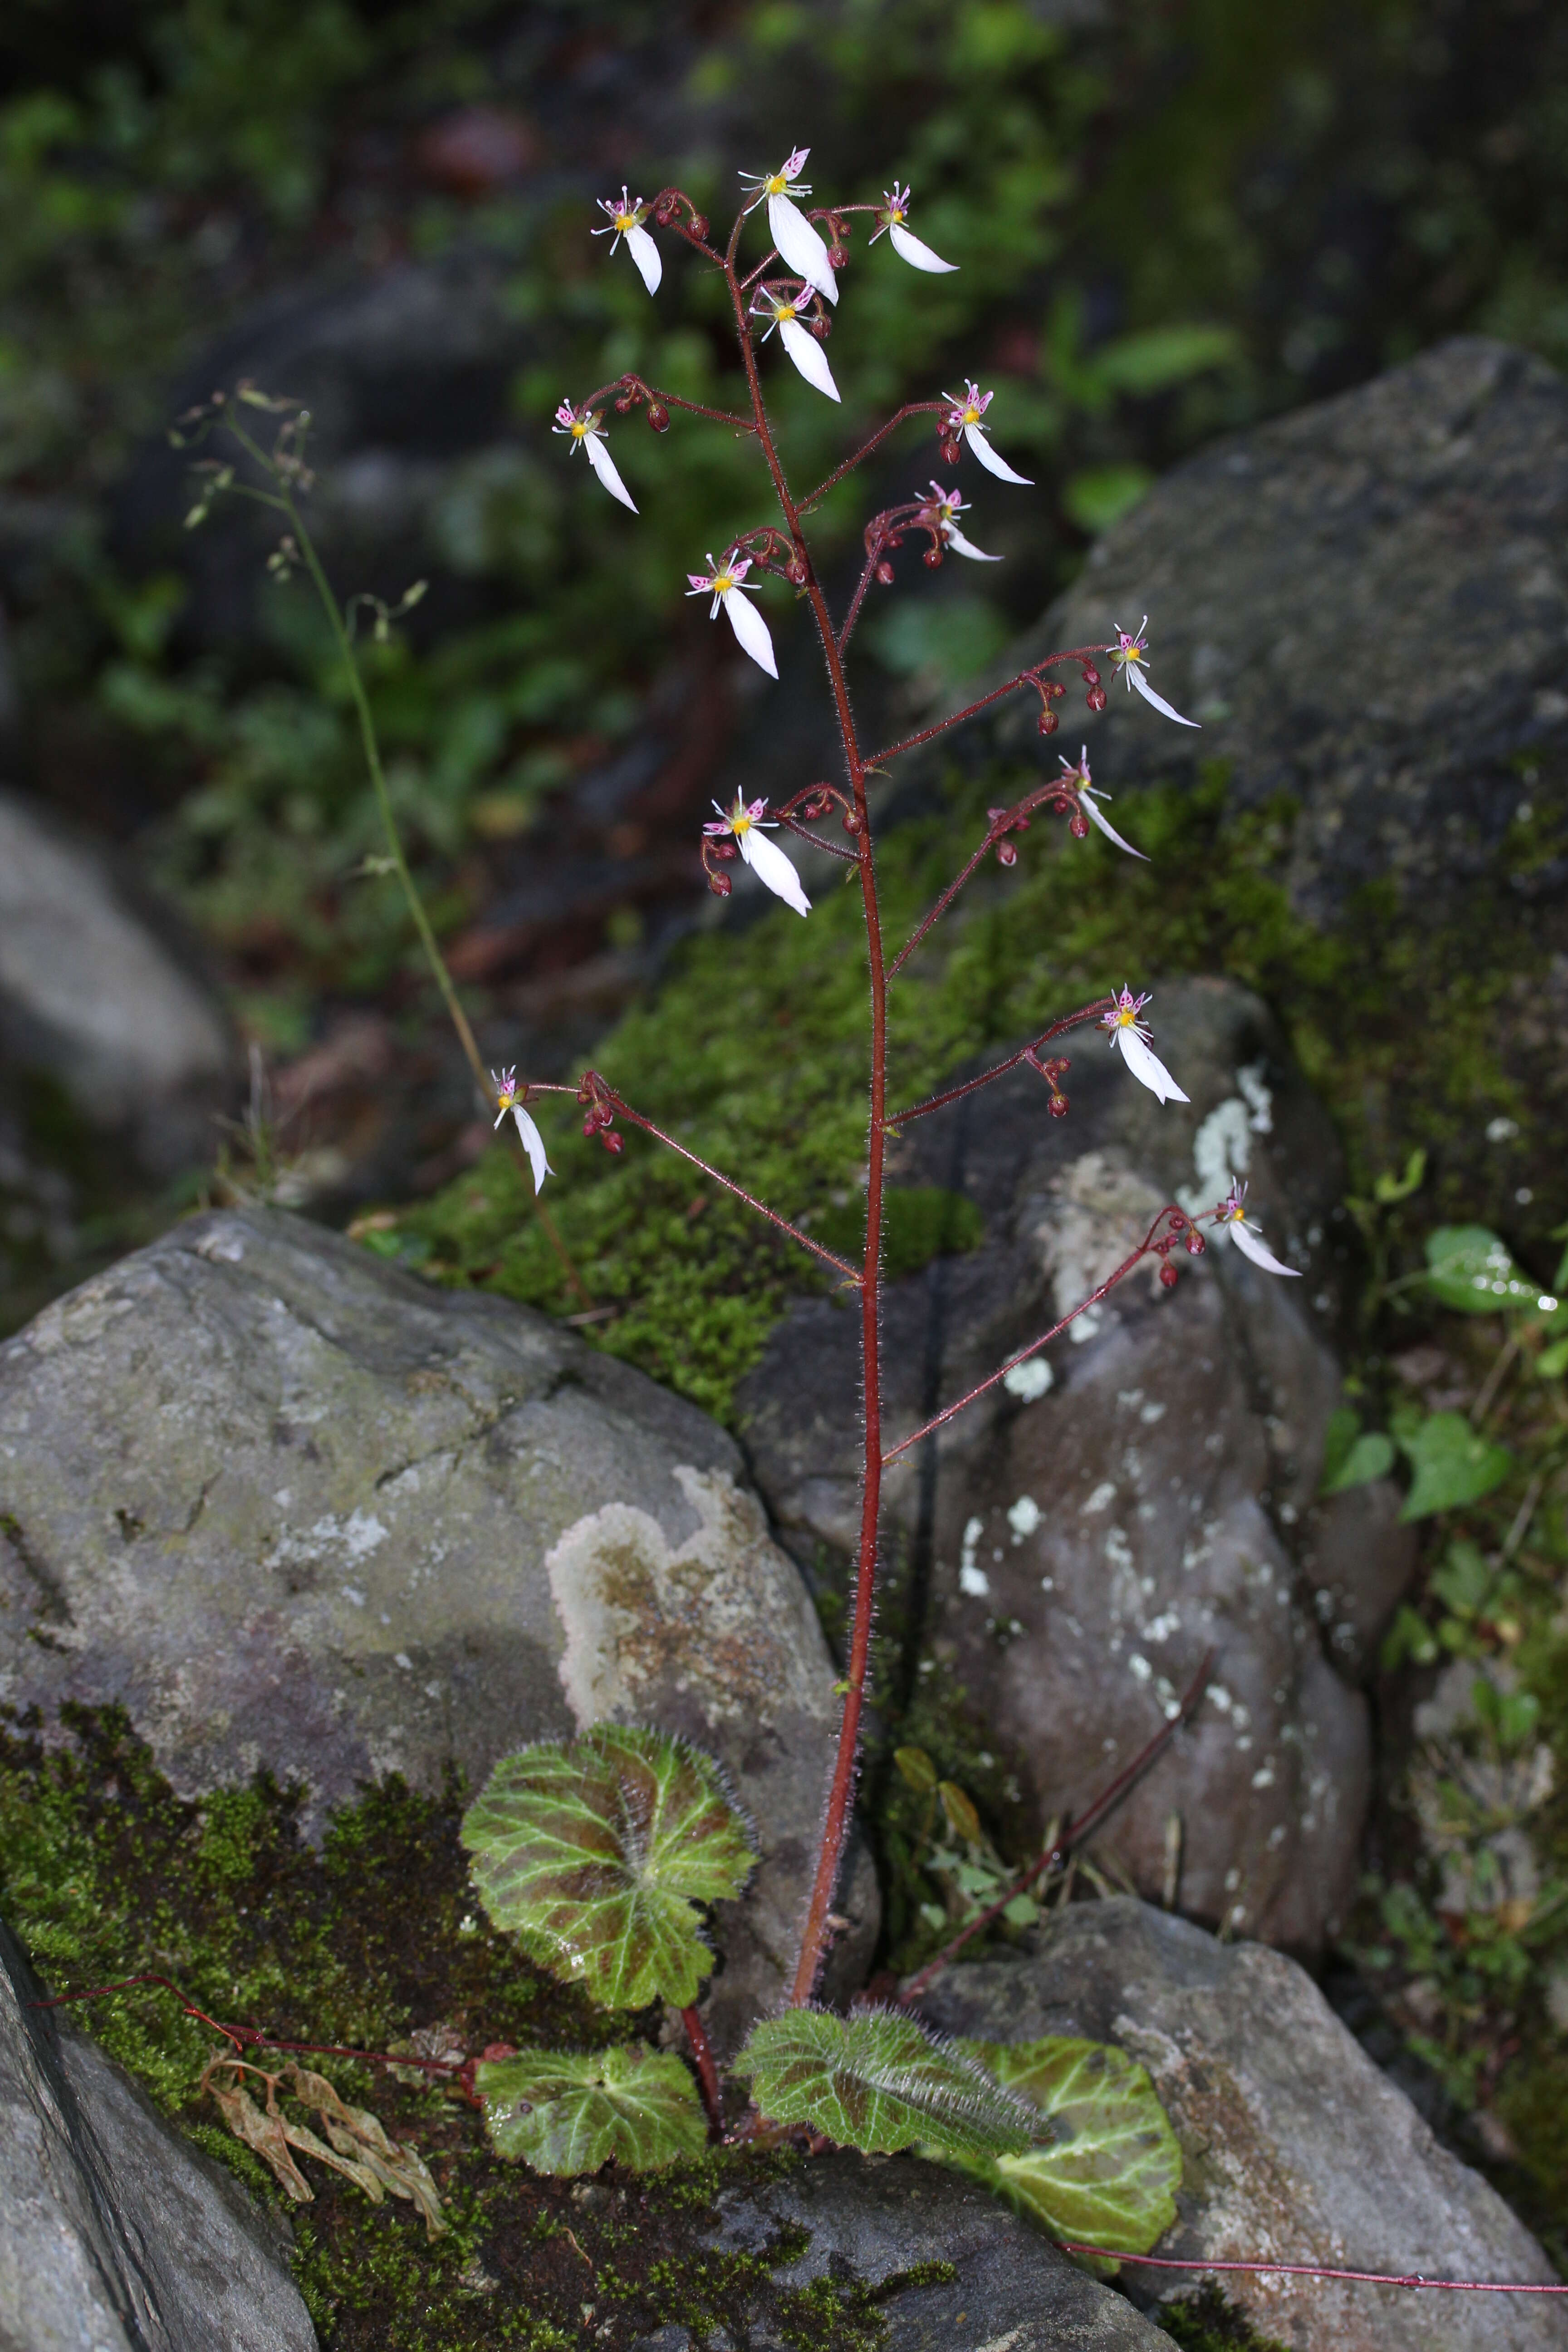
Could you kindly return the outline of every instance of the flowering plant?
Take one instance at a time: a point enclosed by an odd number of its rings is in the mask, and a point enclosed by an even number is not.
[[[306,570],[326,606],[348,667],[395,872],[479,1085],[500,1125],[510,1111],[539,1196],[552,1170],[531,1102],[574,1094],[587,1133],[618,1154],[629,1127],[684,1158],[836,1273],[856,1296],[862,1349],[863,1451],[859,1529],[837,1751],[786,2016],[757,2024],[735,2067],[764,2116],[868,2148],[921,2144],[977,2161],[1019,2163],[1043,2133],[1038,2113],[989,2079],[973,2056],[940,2048],[907,2013],[837,2020],[814,2002],[837,1920],[833,1906],[853,1813],[879,1575],[879,1528],[885,1467],[1005,1379],[1150,1257],[1170,1287],[1176,1248],[1201,1255],[1204,1225],[1219,1226],[1258,1267],[1290,1274],[1245,1219],[1239,1193],[1198,1213],[1170,1203],[1091,1297],[894,1446],[885,1443],[880,1387],[887,1147],[901,1130],[1026,1065],[1045,1081],[1047,1115],[1068,1115],[1060,1037],[1098,1025],[1131,1076],[1164,1102],[1188,1098],[1153,1049],[1145,993],[1122,989],[1068,1012],[994,1067],[902,1108],[889,1097],[887,1011],[891,985],[990,855],[1011,868],[1019,835],[1040,812],[1062,816],[1080,841],[1092,826],[1137,858],[1100,810],[1086,751],[989,817],[974,851],[896,950],[884,937],[875,853],[873,778],[1008,696],[1033,695],[1042,738],[1057,734],[1066,671],[1077,673],[1091,712],[1107,707],[1102,658],[1163,718],[1193,725],[1148,683],[1148,629],[1045,655],[958,710],[874,750],[862,742],[850,688],[847,656],[868,594],[896,585],[899,555],[914,536],[928,571],[947,558],[997,561],[968,538],[969,501],[951,481],[965,457],[1013,490],[1031,488],[990,438],[994,393],[966,377],[963,393],[909,401],[805,492],[791,484],[769,415],[762,373],[771,342],[825,398],[842,401],[824,352],[857,215],[875,220],[871,245],[925,274],[955,268],[911,230],[911,190],[896,183],[881,202],[812,205],[800,148],[774,172],[752,175],[723,246],[684,190],[601,201],[613,257],[623,245],[651,297],[664,283],[658,231],[678,238],[724,282],[750,401],[731,413],[663,391],[630,372],[556,409],[554,428],[632,515],[637,503],[609,447],[611,422],[641,411],[655,433],[670,429],[673,410],[748,438],[770,483],[777,517],[745,526],[687,580],[769,679],[779,674],[763,598],[777,586],[808,608],[825,663],[839,734],[841,777],[807,782],[773,805],[742,790],[703,826],[699,853],[710,891],[728,898],[734,859],[803,919],[812,904],[781,836],[791,836],[850,868],[863,910],[871,1044],[864,1250],[854,1264],[658,1128],[594,1068],[573,1087],[486,1072],[404,859],[352,642],[356,604],[336,605],[298,508],[308,483],[302,413],[242,386],[238,402],[286,418],[268,454],[231,402],[181,422],[225,425],[268,478],[259,488],[208,460],[191,522],[226,488],[280,510],[289,525],[272,568]],[[710,2129],[722,2128],[721,2090],[697,2004],[710,1959],[696,1906],[737,1895],[751,1865],[751,1845],[707,1759],[666,1735],[598,1730],[571,1750],[539,1747],[503,1759],[463,1825],[482,1900],[538,1960],[615,2008],[662,1997],[681,2011]],[[679,2061],[641,2043],[575,2067],[510,2051],[477,2072],[497,2144],[547,2169],[577,2169],[613,2152],[642,2164],[671,2160],[701,2136]],[[827,494],[916,418],[932,419],[944,479],[867,521],[859,575],[837,614],[814,558],[808,527]],[[1131,2232],[1146,2247],[1169,2218],[1163,2191]],[[764,251],[747,266],[740,259],[747,231],[765,226]],[[1019,1883],[1031,1884],[1066,1847],[1056,1843]],[[378,635],[396,614],[374,605]]]

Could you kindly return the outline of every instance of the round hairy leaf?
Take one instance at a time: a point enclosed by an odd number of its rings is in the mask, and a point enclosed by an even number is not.
[[[639,2042],[594,2053],[526,2052],[507,2059],[480,2063],[475,2069],[476,2088],[483,2099],[487,2131],[499,2156],[524,2161],[541,2173],[570,2177],[596,2170],[612,2158],[638,2171],[648,2171],[702,2153],[708,2137],[705,2117],[689,2071],[679,2057]]]
[[[742,1819],[724,1794],[714,1761],[685,1741],[651,1730],[602,1725],[569,1747],[541,1743],[500,1760],[462,1824],[475,1885],[495,1925],[517,1934],[531,1956],[605,2007],[638,2008],[658,1998],[689,2007],[712,1965],[694,1906],[736,1895],[754,1858]]]
[[[1014,2204],[1041,2222],[1057,2237],[1132,2254],[1148,2252],[1175,2219],[1174,2195],[1183,2176],[1180,2147],[1144,2066],[1116,2047],[1071,2037],[1049,2037],[1019,2045],[961,2042],[959,2048],[988,2070],[1004,2087],[1025,2099],[1050,2120],[1051,2140],[1020,2154],[1005,2154],[986,2163],[984,2176]]]
[[[781,2124],[805,2124],[836,2142],[868,2153],[893,2153],[921,2141],[943,2153],[975,2156],[1023,2149],[1031,2138],[1029,2116],[1017,2101],[1003,2093],[973,2060],[934,2039],[914,2018],[891,2011],[860,2011],[847,2021],[825,2010],[796,2009],[754,2026],[734,2068],[751,2081],[753,2100],[765,2116]]]

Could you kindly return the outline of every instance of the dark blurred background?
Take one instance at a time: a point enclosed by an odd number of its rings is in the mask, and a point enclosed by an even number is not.
[[[1215,435],[1351,386],[1455,331],[1481,331],[1568,360],[1568,17],[1542,0],[860,0],[699,6],[282,0],[10,0],[0,38],[0,779],[69,864],[13,887],[149,922],[169,967],[143,1005],[132,962],[103,965],[117,1016],[87,1044],[14,982],[0,1116],[0,1278],[8,1322],[195,1195],[229,1118],[271,1121],[289,1146],[273,1193],[333,1213],[434,1191],[479,1149],[474,1110],[389,885],[361,871],[381,845],[342,688],[306,594],[268,581],[266,534],[229,509],[193,532],[169,416],[239,377],[309,400],[317,421],[317,523],[340,589],[431,588],[400,640],[368,657],[396,797],[421,881],[486,1043],[542,1076],[561,1074],[658,974],[672,941],[710,915],[693,851],[697,816],[742,773],[760,790],[825,756],[809,652],[780,626],[786,693],[765,710],[683,593],[685,569],[757,505],[743,449],[719,435],[617,430],[642,514],[635,525],[549,437],[554,403],[631,365],[688,394],[731,397],[735,372],[712,286],[675,257],[658,303],[588,235],[596,195],[675,178],[723,214],[738,171],[809,141],[816,184],[874,198],[899,172],[915,184],[916,226],[963,270],[938,279],[856,263],[831,349],[858,415],[974,373],[1000,387],[998,439],[1041,488],[986,513],[987,543],[1009,561],[880,609],[864,633],[864,692],[896,710],[976,672],[1070,580],[1089,544],[1173,461]],[[837,454],[843,418],[794,380],[776,390],[800,471]],[[87,970],[95,943],[25,946],[13,922],[13,961]],[[874,487],[904,495],[931,463],[911,442]],[[847,562],[864,508],[846,499],[825,521]],[[147,1037],[184,1020],[187,1046],[148,1058]]]

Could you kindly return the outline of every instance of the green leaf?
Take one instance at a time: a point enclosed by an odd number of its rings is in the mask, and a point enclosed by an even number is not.
[[[1459,1507],[1487,1495],[1505,1478],[1513,1465],[1512,1454],[1479,1434],[1460,1412],[1447,1412],[1427,1416],[1402,1444],[1413,1467],[1413,1484],[1400,1515],[1405,1524],[1443,1510]]]
[[[1426,1164],[1426,1152],[1418,1147],[1409,1155],[1403,1176],[1397,1178],[1386,1171],[1375,1178],[1373,1187],[1374,1197],[1379,1205],[1392,1205],[1409,1197],[1423,1183]]]
[[[1108,530],[1140,502],[1153,484],[1154,476],[1144,467],[1128,464],[1082,469],[1070,474],[1061,488],[1061,505],[1068,517],[1087,533],[1097,534]]]
[[[1327,1494],[1339,1493],[1385,1476],[1394,1463],[1395,1450],[1392,1439],[1380,1432],[1356,1435],[1348,1451],[1343,1453],[1331,1476],[1325,1475],[1321,1492]]]
[[[1462,1619],[1480,1615],[1496,1582],[1496,1575],[1475,1543],[1462,1538],[1452,1542],[1431,1579],[1431,1590],[1448,1610]]]
[[[637,2171],[647,2171],[703,2153],[707,2124],[690,2073],[679,2057],[639,2042],[593,2053],[526,2052],[507,2059],[480,2063],[475,2069],[475,2085],[484,2102],[486,2129],[499,2156],[524,2161],[541,2173],[569,2177],[596,2170],[613,2158]]]
[[[892,2153],[920,2143],[946,2157],[1020,2152],[1032,2137],[1026,2111],[1000,2090],[972,2059],[938,2042],[912,2017],[889,2010],[858,2011],[847,2021],[826,2011],[802,2008],[756,2024],[736,2063],[735,2072],[752,2083],[752,2096],[764,2116],[782,2124],[805,2124],[836,2142],[868,2153]]]
[[[475,1885],[494,1924],[518,1935],[531,1956],[605,2007],[637,2008],[659,1997],[683,2008],[693,2003],[712,1963],[694,1906],[736,1895],[750,1872],[754,1855],[741,1819],[722,1790],[716,1763],[689,1744],[660,1732],[603,1724],[569,1748],[542,1742],[502,1759],[461,1824]]]
[[[1003,2087],[1025,2098],[1050,2120],[1052,2144],[988,2160],[983,2168],[992,2186],[1057,2236],[1131,2254],[1147,2252],[1176,2218],[1175,2195],[1183,2176],[1181,2150],[1145,2067],[1116,2047],[1073,2037],[1051,2037],[1019,2045],[963,2042],[958,2046],[984,2067]]]
[[[1240,338],[1231,328],[1189,323],[1175,324],[1129,334],[1100,346],[1089,355],[1089,365],[1101,381],[1120,391],[1140,397],[1160,392],[1239,357]]]
[[[936,1790],[938,1783],[938,1775],[935,1767],[927,1752],[918,1746],[902,1746],[894,1751],[894,1762],[902,1778],[910,1788],[921,1794],[929,1794]]]
[[[1392,1672],[1408,1657],[1420,1666],[1434,1664],[1439,1654],[1438,1643],[1431,1629],[1409,1603],[1402,1603],[1381,1646],[1380,1664],[1384,1672]]]
[[[1542,1291],[1516,1264],[1503,1241],[1488,1228],[1471,1225],[1438,1228],[1426,1238],[1427,1286],[1442,1304],[1459,1311],[1473,1313],[1540,1308]],[[1550,1307],[1540,1310],[1550,1314],[1556,1302]]]
[[[1542,1352],[1536,1364],[1535,1370],[1538,1377],[1554,1379],[1568,1371],[1568,1338],[1555,1342]]]

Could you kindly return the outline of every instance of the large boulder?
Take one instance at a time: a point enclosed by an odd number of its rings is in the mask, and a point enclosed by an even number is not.
[[[1139,1890],[1157,1895],[1168,1869],[1168,1816],[1183,1822],[1182,1902],[1194,1915],[1310,1952],[1333,1930],[1353,1885],[1371,1754],[1365,1706],[1348,1681],[1412,1564],[1387,1489],[1317,1507],[1326,1423],[1341,1391],[1330,1339],[1341,1286],[1340,1164],[1331,1129],[1259,1001],[1232,982],[1196,980],[1160,988],[1152,1007],[1157,1045],[1193,1098],[1161,1108],[1094,1035],[1074,1045],[1067,1118],[1048,1117],[1046,1087],[1027,1068],[906,1131],[894,1182],[962,1190],[984,1218],[984,1245],[889,1286],[882,1372],[889,1443],[895,1444],[1087,1297],[1145,1233],[1165,1201],[1212,1206],[1239,1173],[1269,1240],[1306,1277],[1289,1282],[1259,1272],[1218,1237],[1169,1292],[1142,1269],[1036,1360],[896,1462],[887,1486],[886,1549],[907,1561],[917,1612],[925,1592],[922,1669],[959,1690],[1023,1810],[1011,1827],[1021,1841],[1087,1803],[1158,1730],[1208,1652],[1215,1675],[1197,1722],[1127,1801],[1107,1835]],[[851,1548],[858,1517],[858,1320],[830,1298],[797,1306],[740,1392],[753,1468],[782,1529],[802,1557]]]
[[[237,2179],[172,2133],[134,2084],[95,2045],[59,2023],[59,2013],[37,2008],[41,1990],[4,1922],[0,1922],[0,2343],[19,2352],[314,2352],[317,2339],[303,2301],[288,2273],[285,2226],[253,2207]]]
[[[922,2014],[949,2032],[1006,2042],[1063,2033],[1115,2042],[1147,2065],[1183,2148],[1184,2168],[1176,2222],[1155,2251],[1176,2260],[1300,2263],[1439,2277],[1547,2283],[1555,2276],[1540,2246],[1482,2179],[1443,2149],[1405,2096],[1367,2057],[1306,1974],[1287,1957],[1254,1943],[1224,1944],[1180,1918],[1120,1898],[1055,1913],[1025,1954],[945,1970],[921,1999]],[[1568,2298],[1400,2291],[1260,2271],[1235,2287],[1263,2333],[1308,2352],[1552,2352],[1568,2346]],[[1167,2278],[1130,2265],[1129,2282],[1151,2297],[1170,2291]]]
[[[780,2242],[793,2237],[801,2251],[773,2271],[773,2285],[787,2292],[830,2281],[869,2288],[887,2331],[887,2352],[927,2352],[959,2344],[1005,2352],[1154,2352],[1170,2342],[1123,2297],[1095,2281],[982,2188],[912,2158],[868,2158],[840,2150],[802,2165],[763,2186],[721,2190],[712,2224],[699,2223],[698,2237],[714,2255],[771,2255],[775,2265]],[[745,2340],[753,2352],[782,2352],[800,2340],[795,2329],[778,2333],[763,2309],[749,2317]],[[695,2352],[696,2338],[676,2324],[641,2340],[633,2352]]]
[[[160,1180],[211,1159],[215,1113],[228,1107],[237,1089],[239,1055],[232,1028],[171,910],[155,905],[122,864],[16,797],[0,793],[0,1097],[16,1093],[18,1080],[40,1079],[68,1102],[82,1128],[131,1155],[147,1175]],[[0,1181],[18,1181],[0,1167]]]
[[[603,1718],[656,1723],[698,1740],[722,1760],[756,1829],[763,1861],[744,1900],[721,1910],[714,2029],[724,2042],[786,1987],[837,1738],[833,1667],[796,1567],[773,1543],[732,1441],[706,1415],[529,1309],[422,1286],[340,1237],[279,1212],[246,1211],[196,1217],[46,1309],[0,1353],[0,1701],[53,1717],[63,1701],[122,1704],[177,1790],[192,1794],[263,1769],[309,1786],[308,1826],[373,1776],[392,1771],[430,1789],[454,1766],[476,1786],[500,1756],[529,1740],[566,1738]],[[852,1923],[838,1958],[847,1976],[868,1957],[879,1921],[874,1878],[861,1853],[837,1906]]]
[[[1175,469],[1092,550],[1081,574],[1019,649],[1022,661],[1058,646],[1101,641],[1151,615],[1152,681],[1202,731],[1154,726],[1136,698],[1118,689],[1089,733],[1095,768],[1120,788],[1226,761],[1237,804],[1257,806],[1284,789],[1301,802],[1289,879],[1299,905],[1318,914],[1341,909],[1360,884],[1392,877],[1411,912],[1499,867],[1522,798],[1561,814],[1568,772],[1568,701],[1562,660],[1568,614],[1568,383],[1543,361],[1485,338],[1450,340],[1357,389],[1213,445]],[[1562,858],[1535,871],[1526,895],[1561,898],[1568,872]],[[1032,721],[1011,709],[994,734],[1020,743]]]

